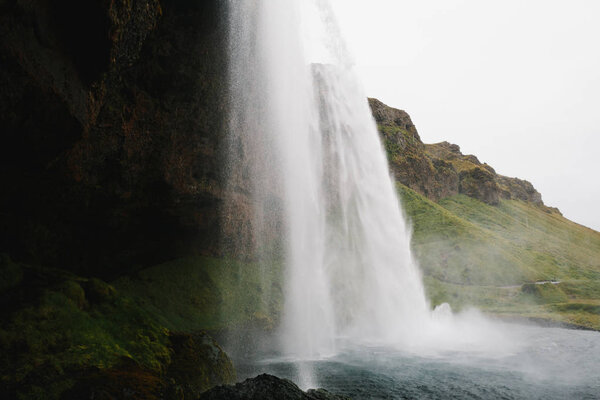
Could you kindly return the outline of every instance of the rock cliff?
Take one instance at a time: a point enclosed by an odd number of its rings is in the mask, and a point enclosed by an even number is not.
[[[0,178],[4,184],[0,196],[0,249],[25,262],[70,269],[78,273],[111,278],[138,266],[148,265],[189,253],[213,254],[217,252],[219,226],[218,211],[222,196],[220,147],[225,103],[225,33],[222,1],[136,0],[51,1],[45,0],[0,2],[0,127]]]
[[[389,159],[391,169],[396,180],[432,200],[436,201],[460,193],[492,205],[497,205],[500,199],[516,199],[535,204],[549,212],[560,212],[556,209],[547,207],[543,204],[541,196],[529,181],[498,175],[491,166],[480,162],[476,156],[462,154],[458,145],[445,142],[433,144],[423,144],[415,126],[406,112],[389,107],[378,100],[371,98],[369,102]]]
[[[224,200],[224,123],[227,104],[226,69],[226,29],[223,3],[215,0],[191,2],[179,0],[96,0],[86,3],[70,0],[61,2],[4,0],[0,5],[0,86],[0,158],[3,189],[0,194],[0,249],[18,261],[67,269],[79,274],[111,279],[149,265],[188,255],[218,255],[224,242],[219,233],[225,232],[228,241],[251,245],[251,212],[243,182],[236,183],[234,219],[224,225],[219,218]],[[424,145],[408,115],[371,98],[370,103],[381,132],[396,179],[435,201],[460,192],[495,205],[500,198],[516,198],[541,204],[541,196],[528,182],[500,176],[473,156],[463,156],[457,146],[446,143]]]

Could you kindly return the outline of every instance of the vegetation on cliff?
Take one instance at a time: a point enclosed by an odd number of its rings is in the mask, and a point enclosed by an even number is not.
[[[403,111],[391,108],[375,99],[368,99],[386,150],[392,171],[398,183],[398,191],[413,230],[412,245],[423,274],[428,295],[433,306],[447,301],[455,310],[473,305],[493,314],[543,319],[596,329],[600,329],[600,233],[574,223],[563,217],[558,210],[544,205],[541,196],[529,182],[500,175],[490,166],[482,163],[474,155],[463,155],[458,145],[447,143],[423,144],[409,116]]]
[[[244,262],[232,259],[205,257],[188,257],[157,265],[138,272],[133,276],[123,277],[114,282],[116,287],[130,296],[164,326],[171,330],[188,332],[201,329],[216,330],[252,325],[268,330],[272,329],[277,321],[283,307],[282,264],[264,265],[254,262]]]
[[[449,197],[435,203],[403,185],[398,183],[398,190],[405,210],[413,228],[412,246],[423,273],[428,296],[434,306],[445,301],[458,310],[472,305],[492,314],[543,319],[596,329],[600,328],[600,233],[574,223],[556,213],[549,213],[536,204],[518,200],[499,200],[499,205],[493,206],[462,194]]]
[[[0,394],[7,398],[28,398],[53,399],[64,395],[68,398],[81,398],[83,392],[91,394],[95,387],[99,391],[110,380],[129,379],[132,388],[137,385],[149,385],[148,394],[176,390],[198,394],[214,385],[233,382],[236,377],[231,361],[213,340],[204,333],[174,333],[165,327],[148,311],[114,287],[96,278],[82,278],[65,271],[18,264],[3,254],[0,258],[0,272],[4,285],[0,293],[3,324],[0,330]],[[129,385],[124,383],[114,389],[123,390]],[[147,398],[142,390],[137,398]]]

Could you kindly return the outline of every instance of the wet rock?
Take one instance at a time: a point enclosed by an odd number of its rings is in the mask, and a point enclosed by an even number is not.
[[[215,386],[235,382],[236,376],[235,370],[231,361],[215,340],[204,332],[196,334],[171,334],[170,338],[173,354],[167,374],[176,384],[177,390],[184,394],[184,398],[196,398],[203,392]]]
[[[204,400],[275,400],[346,400],[350,398],[333,394],[323,389],[312,389],[304,392],[290,380],[278,378],[274,376],[266,374],[262,374],[254,378],[248,379],[233,386],[220,386],[212,389],[202,394],[199,399]]]

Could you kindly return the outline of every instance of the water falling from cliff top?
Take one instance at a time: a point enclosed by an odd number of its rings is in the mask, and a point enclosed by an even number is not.
[[[269,198],[276,197],[280,200],[286,263],[285,305],[281,327],[282,350],[287,356],[298,359],[312,359],[335,354],[337,338],[342,337],[361,342],[387,343],[408,348],[423,345],[424,339],[441,342],[470,337],[463,332],[478,333],[464,324],[455,323],[455,336],[441,329],[455,317],[444,308],[433,315],[429,310],[419,271],[410,251],[410,236],[389,171],[384,151],[364,93],[354,73],[352,63],[336,25],[334,16],[326,0],[230,0],[230,56],[231,134],[235,149],[232,166],[248,171],[256,220],[269,219]],[[307,53],[307,42],[321,60],[328,64],[316,64]],[[256,221],[255,228],[265,225]]]
[[[410,254],[409,237],[368,103],[354,75],[351,62],[338,34],[333,15],[325,1],[315,1],[309,6],[299,1],[243,1],[232,3],[231,23],[234,43],[231,59],[233,112],[232,121],[249,150],[256,152],[250,165],[259,175],[276,171],[282,179],[278,194],[282,198],[286,243],[287,286],[283,328],[285,348],[297,356],[315,356],[333,352],[333,338],[339,334],[374,338],[403,336],[413,329],[427,312],[427,304],[417,268]],[[320,50],[333,64],[311,64],[305,53],[301,16],[311,14],[319,20],[325,37]],[[273,188],[260,188],[273,182],[261,176],[254,176],[257,197]],[[269,167],[256,166],[267,159]]]

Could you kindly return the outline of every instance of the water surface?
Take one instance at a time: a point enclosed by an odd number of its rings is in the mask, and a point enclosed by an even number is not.
[[[346,343],[342,340],[338,340],[339,354],[325,359],[301,362],[264,355],[259,362],[237,362],[240,380],[264,372],[298,381],[303,371],[312,371],[315,386],[322,387],[332,392],[349,396],[355,399],[600,399],[600,333],[596,332],[514,325],[515,335],[522,342],[507,352],[467,351],[431,351],[424,355],[390,346],[383,346]]]

